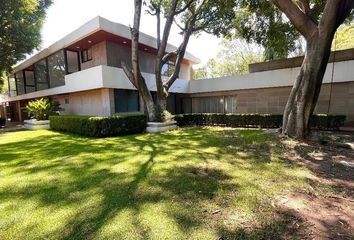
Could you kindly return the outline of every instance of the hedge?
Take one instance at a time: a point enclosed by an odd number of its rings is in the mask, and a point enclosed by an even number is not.
[[[104,137],[124,135],[134,134],[138,133],[142,133],[146,128],[146,116],[142,114],[130,114],[128,115],[119,115],[107,117],[78,116],[76,115],[52,116],[49,117],[50,121],[50,126],[52,130],[63,131],[85,136],[94,137]]]
[[[222,114],[204,113],[198,114],[189,114],[175,115],[175,119],[178,126],[208,125],[217,125],[229,127],[250,127],[273,128],[278,128],[282,126],[282,120],[283,116],[279,114]],[[346,117],[342,115],[313,115],[310,121],[310,127],[325,130],[337,130],[344,124]]]
[[[5,126],[6,122],[6,119],[4,118],[0,118],[0,127],[1,127]]]

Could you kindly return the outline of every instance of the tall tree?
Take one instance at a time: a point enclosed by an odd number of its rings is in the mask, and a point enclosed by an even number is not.
[[[353,10],[354,4],[353,0],[326,0],[321,1],[299,0],[295,2],[291,0],[271,0],[287,17],[294,26],[306,40],[306,53],[298,76],[295,81],[284,111],[283,128],[283,133],[292,137],[300,139],[306,138],[309,132],[309,121],[317,103],[323,79],[330,55],[331,47],[334,36],[339,26],[346,20]]]
[[[18,61],[23,60],[27,54],[31,53],[35,49],[39,47],[41,42],[41,37],[40,30],[44,22],[46,10],[51,4],[53,0],[1,0],[0,3],[0,73],[11,71],[12,66]]]
[[[157,101],[155,104],[147,88],[146,84],[140,84],[137,89],[140,92],[148,111],[149,119],[155,121],[163,121],[163,114],[166,110],[168,92],[170,88],[179,76],[181,67],[191,35],[199,33],[203,31],[217,35],[224,33],[234,17],[234,0],[151,0],[145,2],[149,9],[149,13],[156,16],[157,22],[157,53],[155,67],[155,72],[157,92]],[[182,42],[175,51],[171,52],[166,51],[173,23],[180,28],[182,37]],[[134,26],[132,29],[132,41],[138,43],[138,38],[139,26],[136,21],[140,22],[142,2],[141,0],[135,0],[135,9]],[[124,63],[123,68],[130,81],[135,82],[145,82],[138,67],[131,69]],[[165,64],[173,62],[174,68],[167,80],[163,80],[161,72]],[[134,54],[138,59],[138,48],[132,48],[132,61],[138,62],[138,60],[133,58]],[[164,24],[163,31],[161,28],[163,18]],[[141,81],[136,80],[141,79]]]
[[[354,0],[274,0],[270,1],[266,0],[240,0],[237,9],[237,16],[235,22],[236,35],[263,45],[267,49],[281,57],[285,57],[296,50],[296,42],[301,41],[303,38],[306,43],[305,56],[299,75],[295,81],[284,112],[283,127],[283,133],[292,137],[303,139],[307,137],[309,132],[309,120],[312,115],[318,99],[325,71],[327,66],[334,35],[340,25],[352,17],[351,13],[353,9]]]

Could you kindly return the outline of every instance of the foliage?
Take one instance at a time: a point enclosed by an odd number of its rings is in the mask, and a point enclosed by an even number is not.
[[[262,50],[259,46],[248,44],[242,40],[236,39],[232,40],[224,39],[220,44],[221,49],[219,51],[216,58],[211,59],[206,65],[200,68],[195,70],[194,75],[194,79],[209,78],[213,78],[227,76],[233,76],[245,74],[249,72],[249,64],[263,61]]]
[[[335,39],[332,44],[332,50],[342,50],[352,48],[354,48],[354,40],[353,42],[354,36],[354,23],[351,23],[351,24],[340,26],[342,27],[339,27],[335,36]]]
[[[1,0],[0,5],[0,73],[11,71],[12,66],[17,62],[25,58],[26,54],[30,53],[35,49],[39,47],[41,42],[41,37],[40,30],[43,24],[45,17],[45,12],[52,2],[52,0]]]
[[[28,113],[29,117],[33,117],[37,120],[48,120],[50,115],[54,115],[58,114],[56,113],[59,109],[60,104],[57,102],[49,101],[51,100],[44,98],[42,98],[38,100],[31,101],[26,105],[26,109]]]
[[[0,72],[0,94],[7,94],[8,92],[8,80],[6,76],[6,72],[4,71],[2,72]]]
[[[6,122],[6,119],[5,118],[1,118],[0,116],[0,127],[1,127],[5,126]]]
[[[259,130],[248,130],[213,128],[187,128],[159,134],[142,134],[101,139],[89,138],[49,131],[25,131],[0,134],[0,163],[1,167],[0,188],[0,239],[22,240],[47,239],[91,239],[104,240],[117,239],[135,240],[143,239],[281,239],[285,236],[295,237],[296,231],[287,232],[287,227],[295,226],[293,221],[288,222],[281,221],[284,217],[273,203],[285,194],[299,191],[310,191],[309,180],[314,175],[309,171],[295,162],[286,159],[278,139]]]
[[[127,114],[123,115],[118,115],[107,117],[101,117],[79,116],[74,115],[56,116],[50,116],[50,125],[51,129],[61,131],[73,133],[85,136],[94,137],[104,137],[142,133],[146,128],[146,116],[142,114]]]
[[[264,47],[266,60],[286,58],[289,54],[297,49],[296,41],[300,38],[299,34],[291,23],[286,19],[284,17],[281,11],[277,9],[271,1],[265,0],[240,0],[238,3],[233,26],[235,31],[233,35],[234,38],[240,38],[244,39],[248,42],[258,44]]]
[[[215,114],[211,113],[205,114],[201,114],[190,114],[176,115],[175,119],[177,122],[178,126],[208,125],[218,125],[230,127],[251,127],[274,128],[278,128],[282,126],[282,122],[283,116],[279,114]],[[310,126],[314,128],[330,130],[337,130],[344,124],[346,117],[341,115],[321,115],[313,115],[310,121]]]

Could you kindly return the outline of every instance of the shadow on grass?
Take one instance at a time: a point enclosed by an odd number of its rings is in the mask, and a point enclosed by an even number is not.
[[[58,234],[63,239],[93,239],[101,228],[124,210],[134,211],[132,223],[139,236],[144,239],[149,238],[151,234],[138,218],[142,206],[166,201],[173,202],[166,214],[177,223],[180,231],[186,233],[203,224],[209,213],[205,212],[205,204],[214,199],[220,189],[237,192],[241,185],[231,181],[233,177],[226,170],[215,167],[200,167],[202,163],[207,165],[211,161],[225,161],[222,156],[232,153],[236,156],[235,160],[227,160],[227,163],[240,168],[255,169],[255,171],[272,171],[267,165],[271,160],[272,139],[254,130],[237,131],[236,136],[227,134],[236,132],[212,131],[196,128],[171,133],[147,135],[136,135],[118,138],[96,139],[84,138],[69,134],[51,133],[8,144],[0,144],[0,167],[8,170],[11,176],[25,177],[30,181],[22,186],[14,186],[0,189],[0,198],[4,200],[19,199],[36,199],[44,206],[75,206],[89,202],[93,194],[99,196],[94,208],[90,204],[72,216]],[[227,233],[225,229],[221,229],[219,234],[229,236],[236,235],[247,236],[245,231],[241,229],[234,233]],[[41,180],[42,173],[51,178]],[[238,161],[248,161],[248,165],[244,166]],[[239,155],[239,151],[246,152],[247,156]],[[56,233],[51,232],[45,237],[49,237]],[[253,232],[249,237],[260,235]],[[252,181],[246,184],[252,185]]]

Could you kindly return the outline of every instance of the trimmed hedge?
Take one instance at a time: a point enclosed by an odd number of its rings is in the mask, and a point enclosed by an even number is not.
[[[283,116],[279,114],[218,114],[208,113],[202,114],[189,114],[175,115],[175,119],[178,126],[208,125],[216,125],[230,127],[250,127],[273,128],[278,128],[282,126],[282,120]],[[326,130],[337,130],[344,124],[346,117],[342,115],[313,115],[310,121],[310,126],[314,128]]]
[[[75,116],[77,115],[50,116],[50,127],[54,130],[67,132],[74,133],[80,135],[92,137],[106,137],[113,136],[126,135],[140,133],[144,132],[146,128],[146,124],[147,120],[145,115],[141,114],[129,114],[125,115],[119,115],[107,117]]]
[[[6,122],[6,119],[4,118],[0,118],[0,127],[1,127],[5,126]]]

